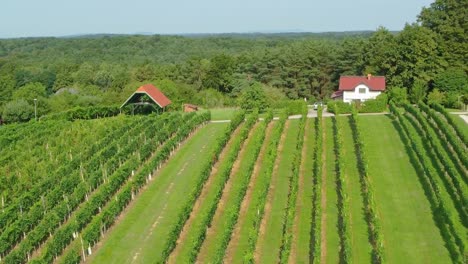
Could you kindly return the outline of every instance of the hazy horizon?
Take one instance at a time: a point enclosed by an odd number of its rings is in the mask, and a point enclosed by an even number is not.
[[[305,0],[292,0],[288,1],[270,0],[223,2],[212,0],[202,0],[195,2],[184,0],[158,3],[147,0],[136,0],[131,2],[120,0],[104,0],[97,2],[89,0],[68,3],[58,0],[35,1],[31,0],[6,0],[0,12],[0,38],[39,37],[56,37],[99,34],[159,34],[163,35],[245,33],[287,33],[291,32],[308,33],[359,31],[372,31],[381,26],[393,31],[402,30],[405,24],[414,22],[421,9],[434,1],[426,0],[414,0],[409,3],[403,0],[388,1],[382,0],[357,0],[350,2],[339,0],[315,3]]]

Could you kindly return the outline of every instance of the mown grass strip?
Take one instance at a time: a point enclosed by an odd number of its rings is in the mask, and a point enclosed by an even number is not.
[[[362,129],[360,126],[356,108],[353,108],[351,119],[351,126],[356,150],[361,182],[361,188],[365,212],[366,221],[368,222],[369,237],[373,248],[372,253],[372,259],[373,263],[384,263],[384,251],[383,238],[381,232],[381,228],[374,200],[374,192],[369,178],[367,154],[366,148],[361,133]]]
[[[261,148],[265,136],[266,122],[261,122],[246,146],[245,152],[240,161],[237,173],[231,176],[232,184],[229,192],[222,193],[226,196],[222,198],[224,205],[223,211],[219,211],[218,218],[215,217],[210,228],[205,244],[201,249],[197,260],[203,263],[221,263],[224,257],[226,248],[231,238],[231,234],[238,219],[240,207],[248,187],[254,166]],[[204,247],[207,251],[203,251]],[[204,255],[204,252],[209,253]]]
[[[287,213],[288,196],[290,185],[290,178],[289,176],[292,170],[292,164],[294,156],[295,148],[290,146],[296,146],[297,136],[299,132],[299,120],[290,120],[289,128],[285,130],[286,134],[283,151],[279,153],[280,157],[277,170],[275,172],[277,175],[277,180],[274,184],[270,186],[271,198],[270,218],[266,218],[265,234],[259,244],[259,262],[267,263],[280,262],[280,252],[282,243],[283,223]]]
[[[265,205],[267,201],[267,196],[273,172],[274,165],[277,158],[279,141],[281,137],[287,116],[282,114],[279,121],[275,122],[273,130],[271,133],[270,140],[264,143],[268,144],[265,151],[265,156],[259,172],[258,182],[252,194],[252,199],[246,213],[244,225],[241,227],[239,244],[233,255],[232,263],[253,263],[254,259],[254,254],[255,248],[259,234],[259,228],[265,213]]]
[[[233,142],[230,149],[225,158],[226,159],[220,161],[221,163],[213,181],[210,189],[204,198],[205,202],[201,206],[198,213],[192,221],[192,226],[187,226],[186,242],[179,245],[181,247],[179,255],[175,256],[173,261],[176,263],[191,263],[195,262],[199,251],[206,237],[206,229],[210,226],[223,192],[224,187],[230,177],[233,164],[237,158],[244,142],[247,138],[252,126],[256,123],[257,117],[256,115],[252,115],[247,118],[246,124],[242,128],[237,137]]]

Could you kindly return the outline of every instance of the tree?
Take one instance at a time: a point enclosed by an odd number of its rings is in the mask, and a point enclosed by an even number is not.
[[[468,48],[468,36],[466,33],[466,29],[468,29],[467,10],[468,6],[466,0],[437,0],[431,4],[430,7],[424,8],[418,17],[418,20],[422,26],[429,29],[440,36],[439,46],[443,49],[444,58],[448,61],[449,65],[454,66],[464,67],[465,71],[467,68],[466,59]]]
[[[266,96],[262,86],[260,83],[254,83],[248,88],[243,91],[242,90],[242,95],[240,97],[239,101],[239,105],[242,109],[249,110],[257,109],[261,112],[265,111],[268,106]]]
[[[408,101],[407,89],[398,87],[393,87],[389,89],[388,94],[389,100],[393,101],[395,104],[400,105]]]
[[[34,117],[34,107],[27,102],[26,100],[20,99],[18,100],[12,101],[6,104],[3,110],[2,117],[5,121],[9,123],[14,122],[24,122],[29,120]]]
[[[46,87],[41,83],[30,83],[21,87],[13,92],[13,94],[12,98],[17,100],[21,99],[26,100],[29,104],[33,104],[34,99],[44,99],[47,95]]]
[[[429,105],[436,104],[443,104],[445,100],[445,94],[437,89],[435,89],[429,93],[427,97],[427,102]]]
[[[206,74],[206,78],[203,81],[203,86],[206,88],[212,88],[224,93],[230,93],[233,87],[232,85],[235,62],[234,59],[230,56],[223,54],[215,56],[211,59],[209,68]]]
[[[419,80],[415,82],[415,83],[411,89],[410,92],[410,99],[411,103],[417,103],[425,98],[427,89],[427,86],[425,82]]]

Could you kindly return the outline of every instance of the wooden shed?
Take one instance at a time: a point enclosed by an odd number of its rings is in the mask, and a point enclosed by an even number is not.
[[[158,88],[151,84],[145,84],[137,89],[121,106],[120,109],[128,105],[133,105],[133,111],[140,106],[143,107],[149,106],[152,107],[158,111],[164,111],[165,109],[171,102]]]

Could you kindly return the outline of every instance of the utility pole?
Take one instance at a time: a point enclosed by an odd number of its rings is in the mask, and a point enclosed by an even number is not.
[[[37,120],[37,100],[38,99],[34,98],[34,105],[35,117],[36,122]]]

